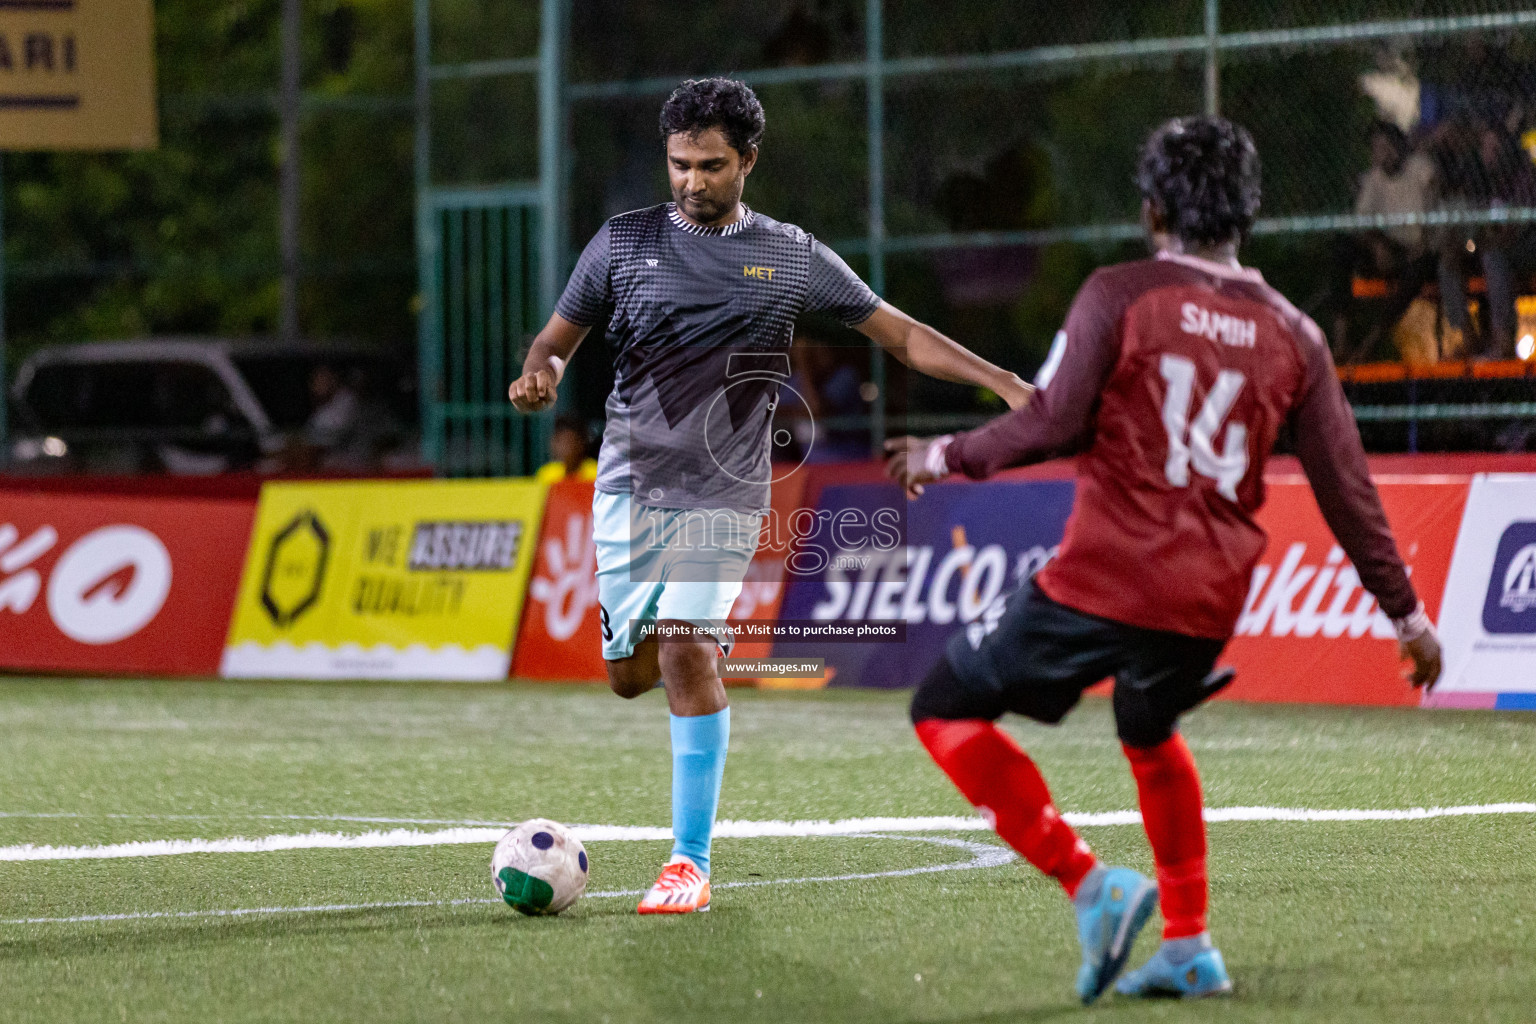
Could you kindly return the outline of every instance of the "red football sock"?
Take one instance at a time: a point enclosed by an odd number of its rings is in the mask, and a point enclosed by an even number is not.
[[[1089,848],[1055,810],[1045,781],[1030,758],[991,721],[927,719],[915,725],[918,737],[937,763],[971,803],[983,812],[1001,838],[1043,872],[1057,879],[1071,897],[1096,861]]]
[[[1203,801],[1196,764],[1182,736],[1175,733],[1169,740],[1150,748],[1123,747],[1137,783],[1143,822],[1155,860],[1161,907],[1165,921],[1164,938],[1173,939],[1198,935],[1206,930],[1207,896],[1206,841],[1202,810]]]

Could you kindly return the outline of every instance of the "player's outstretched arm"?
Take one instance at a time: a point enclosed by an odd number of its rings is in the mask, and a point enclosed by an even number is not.
[[[1358,428],[1338,380],[1327,346],[1318,329],[1308,321],[1304,325],[1308,337],[1307,393],[1292,415],[1297,454],[1326,523],[1353,565],[1364,587],[1375,596],[1397,632],[1401,655],[1413,662],[1406,679],[1415,687],[1433,687],[1442,670],[1442,653],[1436,632],[1409,579],[1369,471]]]
[[[992,390],[1013,409],[1021,408],[1035,389],[1017,375],[992,364],[936,330],[914,319],[883,300],[872,314],[854,328],[877,343],[905,365],[930,377],[958,383],[967,383]]]
[[[1107,289],[1102,275],[1094,274],[1080,290],[1036,382],[1041,386],[1024,404],[974,430],[940,438],[895,438],[887,443],[888,475],[902,483],[911,497],[922,493],[923,485],[955,472],[980,480],[1008,467],[1030,464],[1079,451],[1092,439],[1094,408],[1119,355],[1118,324],[1124,305],[1123,298]]]
[[[546,326],[534,339],[523,367],[523,374],[509,386],[508,396],[516,410],[523,413],[539,412],[554,405],[557,395],[557,389],[569,360],[591,328],[566,321],[560,314],[553,314]]]

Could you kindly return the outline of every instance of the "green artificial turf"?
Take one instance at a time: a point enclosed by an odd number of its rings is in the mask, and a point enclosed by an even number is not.
[[[0,925],[0,1021],[775,1021],[1231,1020],[1236,1021],[1532,1021],[1536,1006],[1536,816],[1505,815],[1394,822],[1225,822],[1211,825],[1212,926],[1238,990],[1222,1004],[1132,1003],[1110,997],[1086,1011],[1071,996],[1077,955],[1069,906],[1057,890],[1022,863],[897,877],[718,888],[710,915],[656,919],[633,914],[634,898],[591,895],[558,919],[525,918],[492,901],[488,844],[0,863],[0,920],[415,901],[437,905],[233,916]],[[590,824],[666,825],[670,774],[665,706],[659,693],[630,703],[585,687],[115,682],[11,679],[0,683],[0,846],[451,827],[454,822],[508,822],[535,815]],[[1536,719],[1528,715],[1219,705],[1195,713],[1185,726],[1213,807],[1395,808],[1536,800]],[[720,816],[740,820],[970,814],[910,735],[902,694],[734,692],[733,737]],[[715,882],[755,882],[886,871],[970,860],[973,853],[905,836],[718,840]],[[1132,809],[1135,795],[1103,701],[1088,701],[1059,729],[1009,723],[1046,772],[1064,811]],[[593,842],[591,893],[644,889],[667,854],[666,842]],[[1150,869],[1139,827],[1086,827],[1083,835],[1107,859]],[[304,815],[431,819],[406,825],[307,819]],[[946,838],[997,845],[990,832],[962,832]],[[1132,962],[1154,948],[1150,928]]]

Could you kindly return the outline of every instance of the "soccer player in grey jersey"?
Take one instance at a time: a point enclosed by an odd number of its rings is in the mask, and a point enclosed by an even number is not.
[[[552,406],[565,366],[580,343],[605,314],[617,364],[593,501],[599,598],[610,687],[622,697],[635,698],[663,680],[672,718],[674,851],[671,860],[639,907],[640,913],[684,913],[708,909],[710,844],[729,735],[729,707],[716,664],[716,647],[729,651],[728,615],[757,544],[762,511],[769,505],[771,421],[787,371],[794,320],[802,313],[827,313],[871,338],[908,366],[933,377],[990,388],[1016,409],[1028,399],[1030,386],[882,301],[833,252],[799,228],[762,215],[740,202],[745,182],[755,164],[766,119],[753,90],[731,79],[685,81],[666,102],[660,115],[673,202],[613,217],[587,245],[549,322],[536,338],[509,396],[518,411],[533,412]],[[631,635],[639,622],[682,628],[703,625],[717,640],[661,643]]]

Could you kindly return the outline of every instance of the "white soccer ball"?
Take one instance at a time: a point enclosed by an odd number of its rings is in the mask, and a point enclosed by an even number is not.
[[[571,906],[583,893],[587,884],[589,861],[583,845],[569,829],[556,822],[541,818],[525,821],[507,832],[494,849],[490,870],[496,889],[509,906],[529,915],[554,915]]]

